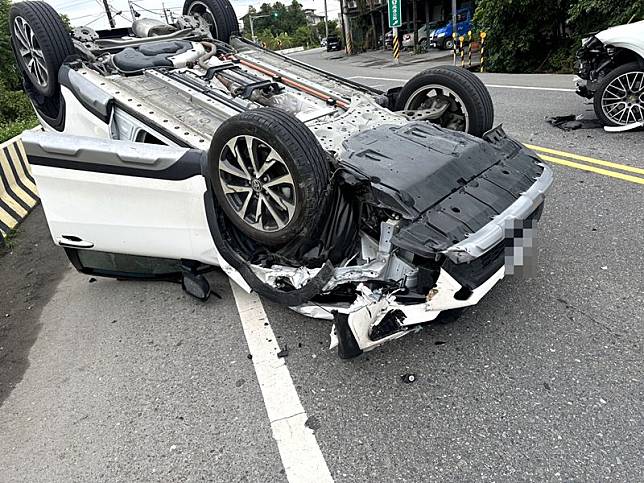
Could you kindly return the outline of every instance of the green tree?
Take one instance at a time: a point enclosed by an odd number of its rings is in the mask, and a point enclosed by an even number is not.
[[[632,19],[637,20],[644,18],[644,2],[629,0],[479,0],[474,19],[476,30],[485,31],[488,35],[486,39],[487,65],[490,70],[510,72],[524,72],[548,70],[562,70],[569,71],[572,67],[575,52],[578,48],[581,37],[592,31],[599,31],[611,26],[625,23]]]
[[[6,89],[13,90],[20,88],[20,79],[15,65],[15,61],[11,47],[10,39],[9,16],[9,12],[11,4],[10,0],[0,0],[0,81]]]
[[[477,29],[487,33],[486,41],[487,63],[490,69],[508,72],[522,72],[532,70],[540,65],[554,45],[558,45],[562,34],[560,25],[565,18],[567,5],[559,0],[481,0],[475,13],[474,21]]]
[[[644,2],[635,0],[577,0],[571,2],[568,16],[568,20],[574,30],[573,34],[577,36],[581,36],[589,32],[601,30],[613,26],[644,19]]]
[[[249,13],[257,17],[253,21],[255,33],[269,29],[274,37],[284,33],[290,36],[294,35],[298,28],[302,26],[306,26],[306,17],[300,4],[295,0],[288,6],[283,3],[278,1],[272,4],[267,3],[263,3],[257,11],[254,7],[249,7]],[[250,29],[250,21],[246,17],[244,24],[246,34],[249,35]]]

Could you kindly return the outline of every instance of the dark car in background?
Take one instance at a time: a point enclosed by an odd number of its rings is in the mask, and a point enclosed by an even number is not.
[[[326,46],[327,52],[336,51],[342,50],[342,43],[341,39],[337,36],[331,35],[326,40]]]

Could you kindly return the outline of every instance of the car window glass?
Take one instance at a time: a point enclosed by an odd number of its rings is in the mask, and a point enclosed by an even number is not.
[[[115,274],[119,273],[144,276],[145,275],[157,276],[173,274],[181,271],[179,261],[175,260],[147,257],[118,254],[87,250],[78,250],[78,258],[84,268]]]

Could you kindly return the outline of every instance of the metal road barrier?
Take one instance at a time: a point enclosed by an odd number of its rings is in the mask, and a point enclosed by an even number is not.
[[[39,198],[37,190],[26,155],[19,136],[18,136],[0,145],[0,246],[4,246],[4,239],[29,213],[39,202]]]

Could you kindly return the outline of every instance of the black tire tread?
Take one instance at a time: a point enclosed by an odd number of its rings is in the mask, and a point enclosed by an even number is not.
[[[282,235],[255,236],[256,241],[268,245],[278,245],[283,244],[297,237],[307,238],[312,236],[318,227],[328,196],[328,185],[330,177],[330,169],[325,152],[312,132],[304,124],[291,114],[276,108],[262,108],[241,113],[225,122],[235,122],[244,121],[265,133],[269,133],[280,142],[297,165],[299,182],[304,185],[302,190],[305,196],[302,202],[302,214],[296,225]],[[219,154],[211,149],[210,156],[212,182],[217,183],[212,157]],[[244,231],[243,221],[229,217],[234,224]],[[219,130],[213,138],[213,145],[217,142],[226,142],[218,138]],[[220,199],[216,190],[217,197],[220,204],[226,204],[226,200]],[[247,231],[248,236],[253,236]],[[286,153],[280,153],[283,157]]]
[[[396,103],[396,110],[403,110],[410,95],[424,84],[435,83],[440,85],[441,80],[436,80],[436,76],[445,80],[453,82],[456,86],[445,86],[455,90],[461,90],[463,102],[471,104],[472,108],[468,110],[470,118],[469,133],[479,137],[492,128],[494,119],[494,107],[490,94],[481,80],[473,73],[461,67],[445,65],[431,68],[421,72],[409,80],[403,87],[398,96]]]
[[[13,30],[13,21],[17,15],[25,18],[36,35],[48,65],[54,71],[50,73],[52,84],[49,95],[53,95],[58,89],[57,76],[58,70],[67,57],[74,54],[74,47],[70,36],[55,9],[50,5],[41,1],[28,1],[12,4],[10,19]]]
[[[235,12],[229,0],[199,0],[206,5],[216,19],[223,19],[223,25],[217,25],[218,40],[225,42],[229,41],[231,35],[238,33],[239,29]],[[190,0],[185,0],[183,7],[183,14],[187,15],[191,5],[193,2]]]
[[[475,74],[468,70],[461,67],[445,65],[444,68],[460,76],[465,81],[478,91],[481,99],[484,103],[486,111],[486,115],[494,119],[494,109],[493,102],[489,93],[489,92],[484,84]]]

